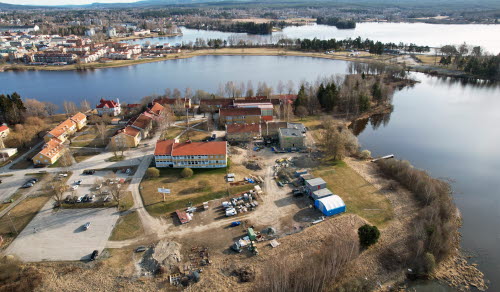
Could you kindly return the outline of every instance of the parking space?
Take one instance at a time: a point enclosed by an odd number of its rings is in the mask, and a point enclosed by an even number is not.
[[[6,251],[6,254],[13,254],[19,256],[22,260],[31,262],[44,261],[63,261],[88,260],[91,253],[95,250],[102,252],[119,216],[116,208],[68,209],[53,211],[52,206],[53,202],[49,201],[42,209],[24,229]],[[90,226],[88,230],[83,229],[83,225],[90,221]]]
[[[98,188],[96,182],[102,182],[109,178],[115,177],[118,179],[122,179],[126,180],[132,176],[133,170],[131,170],[129,174],[119,171],[114,172],[110,170],[104,171],[95,171],[95,173],[90,175],[82,172],[76,173],[76,172],[72,175],[68,181],[68,185],[71,187],[74,187],[78,181],[82,181],[74,191],[69,191],[68,195],[80,197],[85,195],[98,194],[100,193]]]

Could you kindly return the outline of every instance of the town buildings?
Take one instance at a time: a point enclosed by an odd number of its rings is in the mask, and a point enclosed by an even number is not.
[[[226,140],[229,142],[248,142],[260,138],[261,134],[261,127],[260,123],[255,123],[251,124],[230,124],[226,125]]]
[[[101,103],[96,106],[96,109],[98,113],[98,115],[102,116],[105,115],[114,116],[118,116],[121,112],[121,107],[118,98],[117,101],[101,99],[100,102]]]
[[[178,140],[170,140],[161,140],[157,142],[154,154],[156,167],[183,168],[220,168],[227,167],[227,141],[193,142],[188,141],[180,143]]]
[[[224,108],[219,110],[219,119],[221,124],[231,124],[235,123],[244,124],[260,123],[262,119],[261,118],[261,110],[258,108]]]
[[[116,134],[111,138],[110,142],[110,146],[113,148],[117,149],[130,148],[137,147],[139,143],[141,140],[141,131],[133,127],[129,126],[125,127],[125,128],[118,130]]]
[[[279,137],[279,144],[281,149],[286,150],[299,150],[304,149],[306,148],[305,141],[305,135],[301,130],[294,128],[280,128],[278,133]]]
[[[64,142],[68,140],[71,135],[85,127],[87,123],[87,118],[85,114],[79,112],[71,117],[67,119],[58,125],[44,136],[45,144],[40,152],[31,159],[35,165],[50,165],[56,162],[64,153],[65,149]]]
[[[17,33],[27,33],[39,31],[39,27],[36,25],[32,25],[34,26],[0,26],[0,32]]]
[[[10,131],[9,127],[5,124],[0,126],[0,138],[5,138],[9,135]]]

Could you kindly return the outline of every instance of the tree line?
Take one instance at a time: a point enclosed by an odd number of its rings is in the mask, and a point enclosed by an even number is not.
[[[316,18],[318,19],[316,20],[317,24],[323,24],[336,27],[339,29],[352,29],[356,28],[356,23],[354,20],[346,19],[342,19],[338,17],[320,17],[322,16]]]
[[[432,272],[436,264],[447,258],[451,254],[455,251],[455,244],[458,233],[458,227],[457,209],[451,197],[451,187],[447,182],[433,178],[426,172],[415,168],[407,161],[392,159],[388,160],[378,160],[377,164],[383,173],[399,182],[413,194],[415,198],[420,204],[420,209],[415,226],[414,239],[408,242],[412,245],[410,249],[414,254],[409,258],[409,262],[417,276],[427,276]]]
[[[406,44],[402,43],[396,44],[391,42],[385,43],[368,39],[362,39],[358,37],[354,39],[349,38],[342,40],[331,39],[327,40],[321,40],[316,38],[312,39],[306,39],[298,40],[300,50],[307,50],[321,51],[332,50],[350,50],[348,49],[357,50],[369,50],[370,53],[379,54],[396,50],[412,53],[430,52],[430,48],[427,46],[420,46],[413,44]]]
[[[225,32],[245,33],[254,34],[268,34],[272,33],[274,22],[257,23],[253,22],[236,22],[216,21],[212,21],[208,23],[204,22],[191,22],[186,24],[186,28],[199,29],[207,29],[220,31]]]
[[[459,46],[449,45],[443,46],[440,50],[442,55],[440,59],[439,63],[445,66],[457,69],[485,79],[493,79],[500,80],[500,54],[496,55],[487,54],[480,46],[470,46],[465,43]]]

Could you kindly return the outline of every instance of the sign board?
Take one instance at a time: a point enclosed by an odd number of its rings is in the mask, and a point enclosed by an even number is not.
[[[170,189],[160,188],[158,188],[158,192],[161,193],[170,194]]]

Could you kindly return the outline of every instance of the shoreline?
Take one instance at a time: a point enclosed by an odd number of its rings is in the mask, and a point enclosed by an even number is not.
[[[8,64],[0,65],[0,72],[11,71],[82,71],[100,69],[125,67],[134,65],[180,59],[185,59],[200,56],[282,56],[307,57],[347,61],[365,63],[379,63],[399,65],[406,64],[401,62],[389,63],[399,56],[379,55],[375,55],[367,53],[357,56],[347,56],[347,52],[328,54],[317,52],[307,52],[275,48],[221,48],[219,49],[207,49],[188,51],[175,54],[170,54],[164,57],[133,60],[117,60],[101,63],[98,62],[86,64],[75,64],[59,66],[40,65]],[[461,71],[457,71],[430,65],[418,65],[407,65],[407,70],[415,72],[430,74],[434,76],[438,76],[481,79]],[[427,69],[423,71],[423,66]]]

